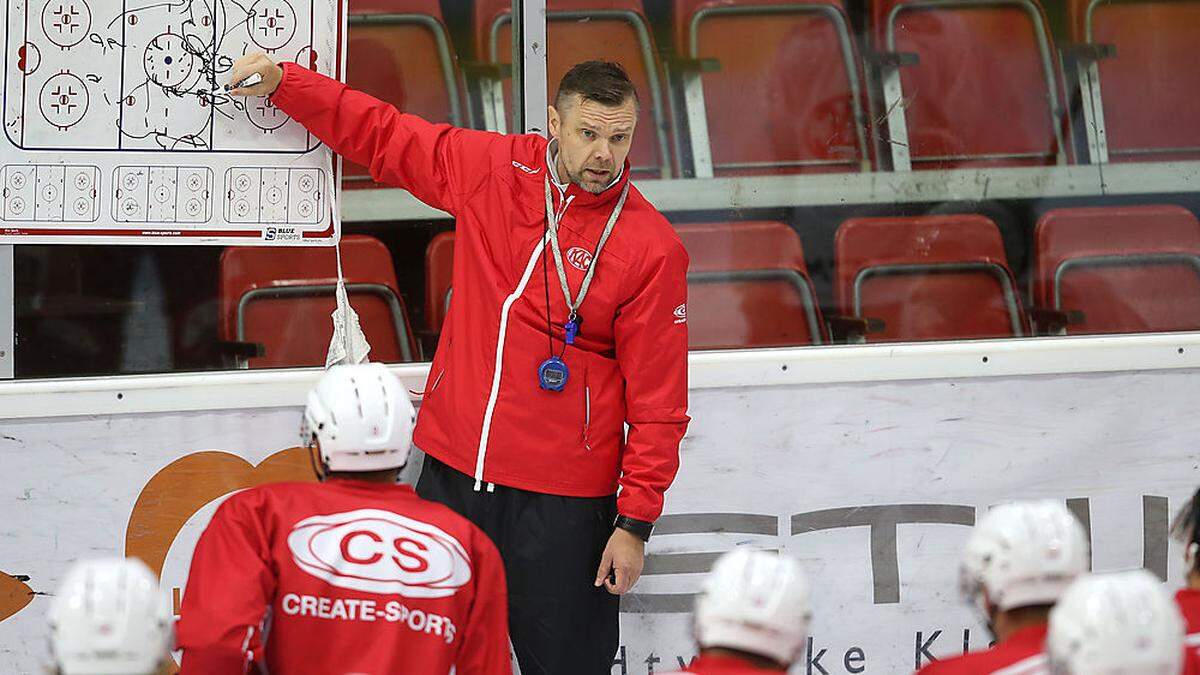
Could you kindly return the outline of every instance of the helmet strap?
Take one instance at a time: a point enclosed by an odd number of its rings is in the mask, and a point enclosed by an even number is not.
[[[328,475],[328,468],[320,457],[319,445],[315,440],[310,438],[306,445],[306,449],[308,452],[310,461],[316,478],[318,482],[324,482]]]

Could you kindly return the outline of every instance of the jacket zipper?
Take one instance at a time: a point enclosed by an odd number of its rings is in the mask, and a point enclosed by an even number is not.
[[[505,300],[501,308],[499,330],[496,349],[493,378],[483,422],[477,453],[474,490],[481,491],[483,484],[484,468],[491,425],[499,393],[502,371],[502,362],[509,315],[512,304],[522,296],[535,267],[538,259],[547,243],[549,233],[547,233],[534,248],[523,274],[516,288]],[[561,220],[574,196],[565,197],[565,192],[560,189],[560,194],[564,197],[561,208],[556,215],[556,220]],[[489,484],[488,492],[494,491],[494,484]]]

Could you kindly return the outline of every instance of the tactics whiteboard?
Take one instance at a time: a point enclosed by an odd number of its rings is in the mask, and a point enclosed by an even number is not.
[[[0,243],[122,243],[331,244],[340,230],[336,209],[337,175],[331,151],[265,98],[233,98],[222,91],[235,58],[260,50],[276,61],[293,61],[335,78],[342,75],[345,10],[341,0],[7,0],[6,7],[3,101],[3,137],[0,141]]]

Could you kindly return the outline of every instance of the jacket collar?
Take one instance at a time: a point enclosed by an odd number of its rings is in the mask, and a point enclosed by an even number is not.
[[[558,143],[557,139],[550,139],[546,146],[545,161],[548,175],[552,183],[557,189],[559,199],[573,198],[573,204],[577,206],[587,206],[608,204],[614,202],[619,196],[625,184],[629,180],[630,166],[628,158],[618,176],[599,194],[594,194],[582,189],[573,183],[560,181],[557,170]]]

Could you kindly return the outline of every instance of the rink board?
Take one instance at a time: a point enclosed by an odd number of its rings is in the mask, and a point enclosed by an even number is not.
[[[622,604],[622,644],[613,673],[665,672],[693,655],[687,610],[714,555],[741,545],[782,550],[801,558],[812,580],[815,613],[811,644],[795,673],[901,673],[911,671],[922,649],[942,656],[987,643],[983,625],[957,594],[957,555],[980,509],[1011,498],[1062,498],[1089,522],[1096,570],[1147,566],[1175,584],[1181,576],[1181,552],[1167,538],[1167,520],[1197,485],[1200,379],[1185,369],[1122,373],[697,389],[691,394],[692,425],[682,447],[682,469],[667,498],[667,514],[648,548],[646,575]],[[6,523],[0,542],[0,571],[28,581],[0,577],[0,645],[0,672],[37,672],[47,659],[44,618],[49,598],[72,559],[120,552],[142,557],[161,573],[168,593],[177,599],[184,585],[190,553],[201,530],[223,495],[259,482],[308,475],[307,459],[295,446],[299,407],[270,408],[11,420],[0,422],[0,442],[9,478],[0,487]]]

